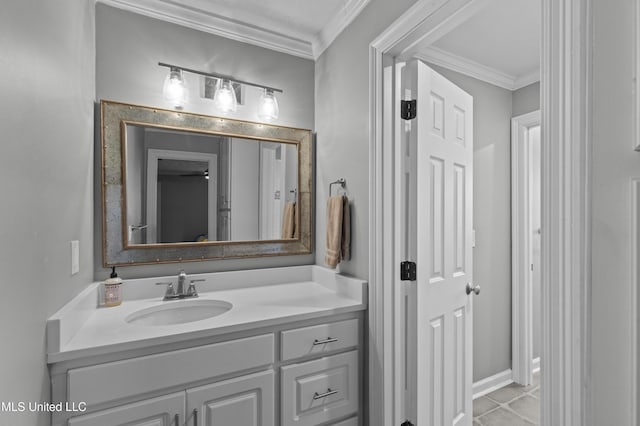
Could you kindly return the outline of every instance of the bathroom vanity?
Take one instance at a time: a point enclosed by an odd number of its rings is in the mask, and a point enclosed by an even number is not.
[[[191,425],[260,426],[329,425],[351,426],[362,425],[363,377],[363,330],[366,306],[366,283],[321,267],[309,266],[192,275],[189,279],[197,281],[199,298],[163,301],[164,288],[155,286],[157,282],[175,281],[177,277],[161,277],[126,281],[123,285],[124,302],[119,307],[98,307],[100,284],[93,284],[49,319],[47,326],[49,363],[52,387],[52,403],[67,402],[68,411],[52,413],[52,425],[86,426],[114,424],[141,425]]]

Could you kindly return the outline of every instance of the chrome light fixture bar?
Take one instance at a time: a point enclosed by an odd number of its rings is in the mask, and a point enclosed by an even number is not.
[[[275,92],[283,93],[283,90],[276,88],[259,84],[241,80],[239,80],[231,76],[221,74],[211,73],[195,70],[175,65],[159,62],[158,65],[164,67],[172,69],[178,69],[187,72],[200,75],[214,78],[222,80],[226,80],[244,85],[265,89]]]
[[[170,72],[165,81],[163,89],[163,95],[167,101],[171,103],[174,108],[179,109],[183,109],[186,99],[186,85],[183,76],[183,72],[187,72],[218,80],[214,98],[214,102],[217,109],[220,113],[225,114],[236,112],[237,104],[236,94],[233,88],[233,84],[250,86],[260,88],[263,92],[258,105],[257,114],[260,119],[267,121],[272,121],[277,119],[279,115],[279,109],[278,102],[275,96],[275,92],[283,93],[283,90],[276,88],[237,79],[231,76],[221,74],[211,73],[191,69],[167,63],[159,62],[157,65],[169,68]]]

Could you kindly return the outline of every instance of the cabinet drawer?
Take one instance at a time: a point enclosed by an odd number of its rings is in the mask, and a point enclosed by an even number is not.
[[[289,360],[309,355],[320,354],[331,351],[358,346],[358,319],[325,324],[285,331],[282,332],[281,353],[282,360]]]
[[[68,401],[84,401],[89,406],[96,404],[129,397],[174,386],[185,384],[252,368],[270,365],[274,363],[274,334],[269,334],[249,338],[163,353],[69,370],[68,375]]]
[[[356,413],[358,409],[359,399],[358,351],[353,351],[328,357],[302,363],[281,367],[282,404],[282,426],[298,425],[311,426]]]

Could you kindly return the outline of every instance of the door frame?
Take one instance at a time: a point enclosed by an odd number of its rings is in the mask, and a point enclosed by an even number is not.
[[[157,208],[158,202],[157,191],[158,161],[162,159],[207,162],[210,177],[207,184],[208,196],[208,217],[207,221],[208,229],[208,237],[211,242],[217,240],[217,185],[218,181],[217,176],[217,154],[189,151],[183,151],[151,148],[147,150],[147,158],[146,189],[147,195],[146,208],[147,244],[156,243],[158,222],[157,217]]]
[[[589,179],[591,134],[591,41],[592,37],[591,0],[542,0],[541,90],[542,136],[542,344],[541,357],[545,375],[541,385],[541,424],[547,426],[561,424],[568,426],[590,424],[590,324],[591,250],[590,210],[591,184]],[[369,79],[370,87],[369,212],[369,420],[371,425],[396,425],[402,419],[404,398],[399,390],[401,355],[395,347],[398,331],[398,320],[403,317],[394,278],[398,270],[398,262],[393,249],[396,235],[393,205],[395,193],[393,148],[397,110],[395,90],[395,62],[412,53],[420,43],[435,39],[465,18],[465,14],[483,5],[484,0],[419,0],[370,44]]]
[[[541,112],[538,110],[511,118],[511,181],[512,261],[512,377],[515,382],[522,385],[531,385],[533,365],[533,285],[530,266],[532,261],[531,244],[531,212],[532,208],[531,197],[531,151],[528,141],[528,132],[531,127],[541,125]]]

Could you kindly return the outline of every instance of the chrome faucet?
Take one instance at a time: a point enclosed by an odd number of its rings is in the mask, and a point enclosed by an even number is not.
[[[172,282],[160,282],[155,285],[167,285],[166,290],[163,299],[164,301],[169,300],[198,297],[198,294],[194,283],[197,282],[206,281],[203,279],[191,280],[189,286],[185,292],[185,283],[187,280],[187,275],[184,270],[181,270],[178,276],[177,290],[174,286]]]
[[[178,277],[178,285],[176,291],[177,295],[184,295],[185,293],[185,287],[184,289],[185,282],[187,278],[187,275],[184,270],[180,270]]]

